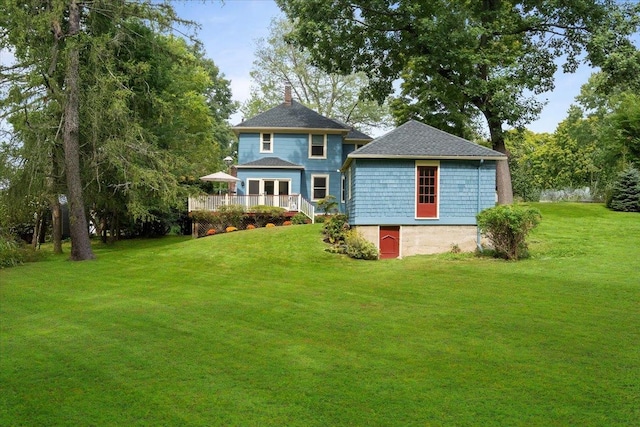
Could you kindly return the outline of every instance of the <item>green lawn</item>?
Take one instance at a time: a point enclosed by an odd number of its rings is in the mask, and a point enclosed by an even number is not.
[[[324,252],[319,225],[257,229],[194,240],[182,238],[121,242],[112,246],[95,245],[96,261],[74,263],[53,255],[41,262],[0,271],[0,425],[83,425],[366,426],[451,425],[593,426],[636,425],[640,419],[640,215],[610,212],[600,205],[539,204],[544,221],[531,237],[532,258],[516,263],[463,255],[424,256],[375,262],[357,261]]]

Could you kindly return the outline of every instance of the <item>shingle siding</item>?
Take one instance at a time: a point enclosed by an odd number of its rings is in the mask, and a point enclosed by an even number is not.
[[[479,161],[440,161],[439,215],[438,219],[415,219],[415,174],[416,162],[412,160],[393,160],[357,159],[350,166],[349,171],[354,174],[352,181],[352,198],[347,204],[350,221],[353,225],[376,224],[402,225],[475,224],[475,216],[478,210],[478,171]],[[495,161],[485,161],[480,167],[480,209],[495,205]]]

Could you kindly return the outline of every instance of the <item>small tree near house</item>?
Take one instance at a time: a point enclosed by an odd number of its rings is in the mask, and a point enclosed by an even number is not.
[[[338,203],[334,195],[328,195],[324,198],[319,200],[317,203],[318,208],[322,210],[326,216],[327,215],[333,213],[337,211]]]

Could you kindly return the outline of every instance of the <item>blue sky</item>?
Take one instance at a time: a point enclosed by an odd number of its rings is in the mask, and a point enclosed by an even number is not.
[[[273,0],[226,0],[224,1],[180,0],[173,3],[180,17],[200,23],[202,27],[198,32],[198,37],[203,43],[208,57],[212,59],[231,82],[234,99],[241,102],[248,98],[251,83],[249,73],[252,67],[256,39],[267,36],[269,24],[273,18],[283,15]],[[563,74],[560,70],[556,75],[556,87],[554,91],[545,93],[538,97],[549,101],[538,120],[528,125],[528,128],[536,132],[553,132],[557,124],[565,118],[567,110],[580,90],[581,85],[586,82],[592,70],[583,66],[574,74]],[[238,113],[232,119],[232,124],[236,124],[242,119]]]

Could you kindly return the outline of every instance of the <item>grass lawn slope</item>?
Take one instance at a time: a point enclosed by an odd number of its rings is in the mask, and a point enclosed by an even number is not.
[[[539,204],[544,220],[530,238],[532,258],[516,263],[463,255],[423,256],[373,262],[358,261],[325,252],[319,225],[250,230],[198,239],[170,238],[124,242],[95,248],[97,260],[77,263],[50,256],[45,261],[0,271],[0,425],[124,425],[315,426],[535,425],[626,426],[640,421],[640,215],[610,212],[600,205],[572,204]]]

